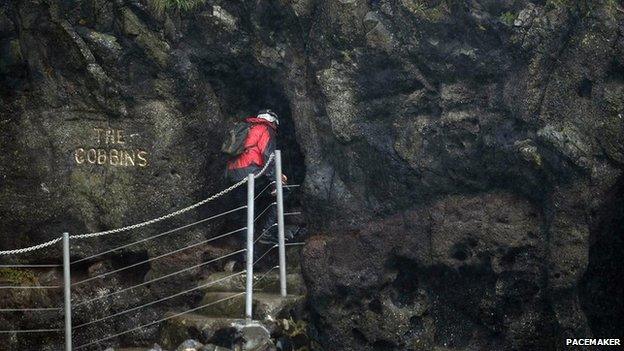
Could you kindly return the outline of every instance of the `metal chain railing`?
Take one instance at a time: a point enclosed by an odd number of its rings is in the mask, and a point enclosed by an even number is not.
[[[254,286],[264,279],[275,269],[280,268],[281,295],[286,297],[284,247],[303,243],[284,243],[284,216],[300,214],[299,212],[283,213],[282,188],[293,188],[300,185],[283,185],[281,179],[281,156],[278,150],[272,154],[260,171],[205,199],[186,207],[154,219],[115,229],[69,236],[68,234],[41,244],[16,250],[0,251],[0,256],[29,252],[49,247],[63,240],[64,250],[64,265],[44,264],[0,265],[0,268],[52,268],[65,267],[65,283],[61,285],[39,286],[0,286],[0,289],[54,289],[65,288],[65,308],[57,307],[0,308],[0,312],[54,312],[65,311],[65,328],[48,328],[24,330],[0,330],[0,334],[21,333],[65,332],[66,350],[79,350],[152,325],[223,302],[246,294],[246,317],[251,319],[251,295]],[[237,250],[203,262],[124,288],[75,303],[74,307],[79,308],[113,296],[194,270],[233,256],[247,252],[247,269],[229,275],[152,301],[143,303],[96,319],[72,326],[71,321],[71,302],[70,287],[81,285],[184,251],[235,234],[247,230],[247,248]],[[247,226],[219,235],[134,263],[71,283],[69,275],[71,265],[89,260],[170,234],[226,215],[247,208]],[[247,276],[247,290],[173,315],[169,315],[151,322],[83,344],[75,348],[71,347],[71,331],[80,329],[158,304],[210,286],[243,274]],[[97,237],[141,228],[187,212],[221,197],[239,187],[248,182],[248,201],[246,206],[242,206],[172,229],[69,262],[69,239],[80,239]],[[270,230],[277,226],[280,244],[273,245],[257,259],[253,261],[253,246]],[[271,250],[280,247],[280,264],[271,268],[258,278],[253,275],[253,269]],[[255,222],[277,204],[278,220],[254,239],[253,228]],[[277,194],[277,201],[273,201],[255,217],[253,203],[273,185]],[[254,180],[264,174],[271,163],[275,163],[276,171],[276,180],[269,183],[254,196]]]
[[[156,223],[166,219],[180,215],[221,197],[239,187],[247,182],[247,178],[245,178],[227,188],[203,200],[174,212],[150,220],[135,224],[115,229],[91,233],[75,235],[70,236],[71,239],[79,239],[96,237],[135,229]],[[268,168],[274,158],[274,154],[271,154],[264,166],[254,177],[257,178],[263,174]]]
[[[127,226],[109,230],[82,234],[74,235],[70,236],[71,239],[80,239],[96,237],[116,233],[122,232],[142,227],[156,223],[166,219],[174,217],[192,210],[196,208],[221,197],[227,194],[247,182],[247,178],[245,178],[227,188],[201,201],[181,209],[157,218]],[[0,251],[0,256],[20,254],[38,250],[51,246],[61,241],[63,237],[58,237],[49,241],[33,246],[17,249]],[[256,179],[265,173],[269,166],[273,161],[276,154],[272,153],[262,169],[254,175]]]
[[[46,242],[32,246],[18,249],[10,250],[0,251],[0,256],[5,255],[13,255],[25,253],[34,251],[42,249],[53,245],[61,241],[63,237],[59,237]]]

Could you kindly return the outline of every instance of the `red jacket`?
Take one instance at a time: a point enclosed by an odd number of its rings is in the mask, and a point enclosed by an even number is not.
[[[275,136],[276,126],[272,123],[264,119],[257,118],[253,116],[245,118],[245,122],[250,123],[251,126],[244,144],[245,150],[242,154],[228,161],[227,167],[228,171],[237,170],[244,170],[247,172],[253,171],[257,168],[263,167],[270,154],[275,151]],[[253,169],[246,169],[250,167]]]

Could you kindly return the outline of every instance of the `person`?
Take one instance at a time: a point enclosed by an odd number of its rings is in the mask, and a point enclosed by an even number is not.
[[[256,115],[245,118],[244,122],[250,125],[243,145],[244,149],[239,155],[228,159],[226,169],[226,177],[231,184],[238,182],[252,173],[256,174],[262,169],[272,153],[276,150],[276,135],[279,124],[278,114],[268,109],[259,111]],[[258,227],[260,233],[264,233],[259,242],[270,244],[277,242],[277,231],[275,225],[277,218],[277,211],[276,206],[271,206],[267,209],[264,219]],[[269,166],[260,178],[256,178],[256,192],[262,191],[275,179],[274,167]],[[274,201],[272,197],[276,194],[273,186],[270,192],[264,192],[271,197],[264,196],[256,207],[258,214]],[[246,187],[239,187],[234,193],[235,200],[238,205],[245,204],[247,200],[247,192]],[[282,179],[283,183],[287,183],[288,177],[283,174]]]

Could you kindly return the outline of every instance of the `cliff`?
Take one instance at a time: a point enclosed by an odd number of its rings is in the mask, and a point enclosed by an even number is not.
[[[178,209],[226,186],[219,146],[228,121],[268,107],[281,115],[279,141],[292,182],[303,184],[301,201],[311,237],[303,251],[302,265],[309,293],[311,333],[323,350],[551,350],[562,349],[565,337],[620,337],[624,314],[622,258],[624,135],[624,7],[616,0],[542,0],[335,0],[198,1],[189,9],[154,7],[159,1],[120,0],[110,1],[2,0],[0,7],[0,247],[8,249],[45,241],[63,232],[78,233],[117,227]],[[81,258],[118,239],[106,238],[82,243],[73,254]],[[111,263],[156,255],[160,247],[147,245],[139,252],[120,254]],[[175,266],[200,262],[201,255],[180,259]],[[51,249],[42,257],[50,262],[59,258]],[[164,245],[180,244],[189,238],[174,237]],[[211,230],[224,230],[224,223],[215,223]]]

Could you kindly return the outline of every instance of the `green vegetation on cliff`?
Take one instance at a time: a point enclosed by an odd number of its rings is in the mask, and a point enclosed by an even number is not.
[[[502,22],[509,26],[513,25],[514,22],[517,17],[517,15],[513,14],[514,13],[508,11],[500,15],[499,18],[501,21]]]
[[[13,269],[7,268],[2,268],[0,271],[0,281],[16,285],[27,284],[31,284],[37,283],[37,279],[32,272]]]
[[[205,0],[150,0],[151,5],[159,12],[163,12],[170,9],[178,9],[187,11],[193,9],[202,4],[205,3]]]

